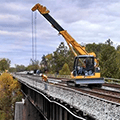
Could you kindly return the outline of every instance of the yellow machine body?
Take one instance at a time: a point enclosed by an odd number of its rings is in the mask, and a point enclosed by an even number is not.
[[[75,39],[73,38],[72,37],[69,33],[60,26],[49,14],[49,12],[51,11],[47,10],[47,8],[43,6],[38,3],[38,4],[35,5],[32,9],[33,13],[36,10],[38,10],[42,16],[43,15],[46,18],[59,33],[60,34],[63,36],[67,43],[69,47],[75,56],[75,60],[77,61],[77,59],[81,58],[88,59],[90,58],[95,60],[92,63],[92,64],[94,68],[90,69],[90,70],[88,69],[86,71],[84,70],[85,71],[83,72],[88,72],[89,74],[83,74],[82,71],[80,75],[77,70],[78,65],[76,63],[74,66],[74,70],[71,74],[71,78],[74,82],[76,84],[100,84],[100,86],[103,82],[104,84],[104,79],[102,78],[100,78],[100,71],[98,65],[99,67],[99,64],[96,58],[96,54],[93,52],[89,53],[84,49],[86,48],[77,43]],[[72,49],[74,48],[77,52],[77,53]],[[90,75],[90,72],[90,71],[91,70],[92,71]],[[76,54],[78,53],[79,55]],[[82,64],[84,64],[83,62]]]

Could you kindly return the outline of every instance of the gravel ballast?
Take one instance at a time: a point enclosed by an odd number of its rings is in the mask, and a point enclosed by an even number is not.
[[[63,88],[53,85],[47,83],[43,83],[33,82],[33,80],[28,78],[22,77],[19,75],[12,75],[15,77],[25,82],[31,86],[33,86],[42,91],[46,93],[54,98],[57,98],[80,110],[84,112],[86,114],[88,114],[92,116],[98,120],[120,120],[120,104],[112,104],[103,100],[101,100],[95,97],[95,98],[83,93],[76,91],[70,90],[69,88],[67,89]],[[45,84],[47,84],[47,90],[45,90]],[[41,79],[40,77],[39,79]]]

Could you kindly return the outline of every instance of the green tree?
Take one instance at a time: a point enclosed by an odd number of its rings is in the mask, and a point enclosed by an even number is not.
[[[73,71],[73,68],[75,57],[71,50],[69,50],[67,54],[66,61],[69,67],[70,71]]]
[[[65,63],[62,68],[59,72],[60,75],[70,75],[70,71],[69,67],[67,63]]]
[[[10,67],[9,70],[9,72],[16,72],[16,68],[14,67]]]
[[[26,70],[30,71],[31,70],[35,70],[39,69],[39,65],[28,65],[26,68]]]
[[[105,44],[100,44],[102,43],[98,44],[92,43],[94,44],[87,44],[86,46],[86,50],[88,53],[93,52],[95,53],[97,58],[99,58],[100,53],[104,45]]]
[[[41,66],[43,65],[45,67],[47,63],[47,67],[49,71],[49,72],[56,73],[54,72],[59,72],[59,70],[61,70],[63,65],[67,62],[69,61],[67,61],[68,53],[68,48],[65,46],[63,42],[61,42],[57,49],[55,49],[57,50],[52,53],[54,54],[49,54],[45,56],[42,57]]]
[[[120,51],[120,45],[117,46],[117,51]]]
[[[30,71],[31,70],[35,70],[39,69],[39,61],[38,60],[34,60],[34,62],[31,58],[30,63],[26,68],[26,70]]]
[[[117,55],[116,62],[119,69],[116,76],[117,76],[118,79],[120,79],[120,46],[118,46],[117,49]]]
[[[9,70],[10,65],[11,61],[8,59],[4,58],[0,60],[0,70],[2,71]]]
[[[45,72],[48,71],[49,67],[48,66],[49,59],[47,59],[47,57],[48,55],[49,57],[49,53],[47,56],[44,55],[43,54],[42,59],[40,63],[41,69],[44,73]]]
[[[106,40],[105,44],[109,45],[109,46],[113,45],[113,41],[109,39],[107,40]]]
[[[16,69],[16,73],[17,72],[25,71],[26,69],[27,68],[23,65],[15,65]]]
[[[99,59],[100,57],[100,61],[101,73],[103,77],[111,77],[116,78],[117,73],[119,70],[116,60],[117,56],[117,53],[114,47],[109,44],[106,44],[102,49],[101,53]]]

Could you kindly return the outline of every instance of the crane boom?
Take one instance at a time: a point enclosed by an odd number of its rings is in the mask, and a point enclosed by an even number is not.
[[[59,30],[59,32],[64,30],[51,16],[49,14],[50,11],[46,9],[48,8],[44,7],[38,3],[39,4],[37,4],[30,10],[34,11],[38,10],[52,25],[58,32]]]
[[[30,10],[34,11],[37,10],[49,21],[52,25],[65,39],[68,45],[72,45],[80,55],[94,55],[92,56],[96,57],[95,53],[91,52],[93,53],[88,53],[85,49],[84,47],[83,47],[75,41],[73,37],[65,30],[52,18],[49,14],[50,11],[46,9],[48,8],[44,7],[38,3],[39,4],[37,4]]]

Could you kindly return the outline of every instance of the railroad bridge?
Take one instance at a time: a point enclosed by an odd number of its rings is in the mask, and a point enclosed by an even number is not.
[[[59,86],[59,85],[43,82],[41,77],[29,75],[13,74],[14,77],[18,79],[18,80],[21,84],[21,90],[24,95],[24,100],[21,102],[17,102],[15,106],[15,120],[98,120],[96,119],[103,120],[107,120],[107,118],[119,118],[120,114],[120,104],[112,103],[108,101],[100,99],[101,98],[91,96],[87,94],[70,88],[65,85]],[[57,81],[52,78],[48,79],[54,83],[59,82],[61,85],[60,80]]]
[[[32,77],[32,80],[30,75],[28,78],[28,76],[26,77],[20,75],[16,75],[14,74],[13,76],[18,79],[18,80],[21,84],[21,90],[25,97],[25,99],[21,102],[17,102],[16,105],[15,116],[15,120],[94,120],[94,118],[90,115],[89,115],[85,112],[79,109],[75,106],[72,104],[74,98],[73,97],[75,93],[76,92],[73,92],[64,88],[60,88],[57,86],[43,82],[41,77]]]

